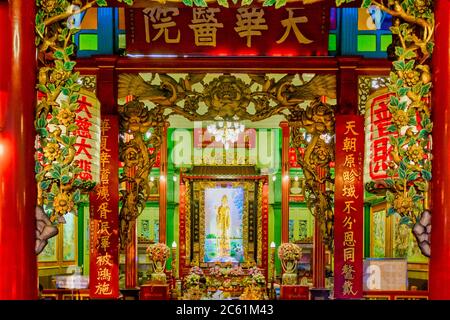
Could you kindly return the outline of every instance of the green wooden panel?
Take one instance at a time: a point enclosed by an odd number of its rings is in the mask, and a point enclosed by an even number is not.
[[[78,241],[78,266],[83,266],[84,254],[84,207],[88,205],[83,204],[79,204],[78,207],[78,221],[77,219],[78,225],[78,233],[77,237]]]
[[[119,34],[118,37],[118,48],[121,49],[125,49],[126,47],[126,35],[124,34]]]
[[[329,33],[328,50],[331,51],[336,51],[337,47],[337,39],[336,34]]]
[[[94,50],[94,51],[98,50],[98,35],[96,34],[80,34],[79,37],[79,50]]]
[[[390,35],[381,35],[380,42],[380,50],[382,51],[386,51],[388,47],[392,42],[392,35],[388,34]]]
[[[371,236],[370,235],[371,231],[370,226],[370,214],[371,208],[369,204],[364,205],[364,258],[366,258],[370,257],[370,240]]]
[[[274,220],[274,230],[273,228],[274,236],[274,241],[276,245],[277,250],[281,243],[281,216],[282,212],[281,208],[281,204],[275,204],[274,206],[273,204]],[[282,270],[281,267],[281,263],[278,257],[277,252],[275,255],[275,262],[277,273],[277,275],[281,275]],[[270,247],[270,242],[269,245]]]
[[[376,45],[376,39],[377,41],[376,35],[369,35],[359,34],[357,37],[357,48],[358,52],[373,52],[377,50]]]

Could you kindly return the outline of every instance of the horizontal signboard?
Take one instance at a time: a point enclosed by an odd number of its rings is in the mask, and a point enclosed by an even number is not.
[[[328,45],[329,7],[323,3],[301,7],[286,7],[278,9],[270,7],[252,7],[230,8],[210,7],[206,8],[174,7],[159,7],[126,9],[127,47],[127,54],[144,54],[226,56],[246,55],[263,56],[321,56],[328,55]]]

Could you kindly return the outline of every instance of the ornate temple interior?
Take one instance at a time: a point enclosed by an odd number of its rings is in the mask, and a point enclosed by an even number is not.
[[[399,38],[391,29],[398,19],[375,6],[363,9],[354,4],[337,7],[324,1],[299,6],[294,3],[279,9],[271,7],[188,7],[178,3],[148,5],[139,0],[132,6],[94,7],[72,17],[78,32],[73,34],[74,46],[51,59],[40,50],[38,87],[36,176],[38,181],[38,220],[55,228],[42,245],[37,261],[41,298],[56,300],[112,299],[210,300],[233,299],[255,300],[364,299],[428,299],[429,257],[429,195],[427,187],[432,172],[427,163],[431,150],[429,118],[406,108],[406,101],[393,96],[392,60]],[[64,85],[57,102],[62,106],[57,112],[49,111],[51,86],[45,84],[46,77],[59,86],[53,70],[73,53],[77,76]],[[423,109],[430,105],[429,87],[416,91]],[[67,156],[72,156],[73,171],[65,170]],[[421,83],[425,85],[426,69],[421,68]],[[71,96],[73,90],[80,91],[78,96]],[[414,73],[410,81],[419,81]]]

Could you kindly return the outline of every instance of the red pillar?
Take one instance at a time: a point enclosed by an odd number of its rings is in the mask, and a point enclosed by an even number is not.
[[[137,237],[136,220],[129,222],[129,228],[133,231],[129,240],[126,246],[125,253],[125,285],[126,289],[133,289],[137,287],[137,271],[138,267],[137,263],[138,258],[137,249]]]
[[[449,78],[450,74],[450,19],[450,2],[446,0],[436,0],[434,9],[436,22],[435,39],[435,48],[433,56],[433,119],[434,123],[433,142],[433,178],[431,182],[432,202],[432,218],[431,255],[429,273],[429,289],[430,299],[450,299],[450,207],[447,202],[450,194],[450,161],[450,94],[449,90],[450,86]]]
[[[338,57],[339,70],[337,76],[337,102],[337,108],[336,113],[345,115],[352,114],[358,114],[358,101],[359,97],[358,92],[358,80],[357,67],[362,57],[353,57]]]
[[[5,122],[5,118],[7,109],[9,92],[9,84],[10,64],[4,62],[10,61],[11,57],[10,42],[10,36],[9,9],[7,1],[3,2],[0,0],[0,30],[2,30],[0,33],[0,61],[3,61],[0,64],[0,75],[2,75],[0,78],[0,132],[4,126]]]
[[[2,39],[0,43],[0,65],[6,65],[8,70],[1,70],[0,83],[1,100],[0,117],[0,225],[0,299],[37,299],[37,263],[34,249],[35,245],[35,227],[36,186],[34,178],[34,142],[35,138],[34,119],[36,99],[35,85],[36,81],[36,55],[34,26],[35,16],[35,4],[27,0],[11,0],[6,3],[0,1],[0,14]]]
[[[313,284],[314,288],[325,288],[325,247],[323,239],[323,234],[321,226],[321,222],[315,216],[314,223],[314,232],[313,241],[314,245],[313,252]],[[320,177],[324,177],[324,170],[319,167],[318,172]],[[325,189],[325,184],[320,188],[323,192]]]
[[[289,242],[289,185],[290,181],[289,176],[289,150],[290,134],[289,125],[287,121],[283,121],[279,124],[282,129],[282,170],[281,193],[282,221],[281,239],[282,243]]]
[[[167,168],[168,164],[167,143],[167,130],[169,126],[169,122],[166,122],[162,130],[162,141],[160,151],[160,184],[159,193],[160,191],[159,200],[159,242],[164,243],[166,242],[166,226],[167,204],[167,175],[168,171]]]

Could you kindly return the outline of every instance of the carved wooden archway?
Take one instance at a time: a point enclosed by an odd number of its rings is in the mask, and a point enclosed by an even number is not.
[[[124,171],[119,181],[126,182],[126,188],[121,188],[120,195],[123,206],[120,212],[121,227],[120,231],[121,245],[123,249],[130,238],[130,222],[134,221],[143,209],[148,195],[148,176],[161,146],[162,136],[162,129],[169,116],[173,114],[180,115],[191,121],[201,121],[236,118],[240,120],[260,121],[276,115],[285,115],[291,129],[291,143],[298,153],[298,161],[304,170],[307,181],[306,190],[307,205],[324,227],[328,245],[332,248],[332,229],[324,226],[333,222],[333,200],[332,191],[326,191],[325,184],[333,181],[330,172],[330,164],[334,159],[334,108],[320,100],[323,96],[336,97],[336,81],[334,75],[318,75],[300,85],[293,85],[292,81],[297,74],[288,74],[278,80],[265,74],[249,74],[251,81],[246,83],[233,75],[227,74],[216,76],[208,82],[204,82],[205,74],[189,74],[183,78],[176,80],[170,74],[152,74],[151,81],[145,81],[141,76],[134,74],[122,74],[119,78],[119,97],[133,96],[133,100],[120,107],[121,131],[125,138],[121,140],[120,158],[124,163]],[[207,110],[202,113],[198,112],[200,103],[206,105]],[[154,107],[149,109],[143,104],[145,100],[152,102]],[[156,149],[152,156],[144,153],[150,147]],[[198,83],[203,86],[203,91],[194,90],[193,86]],[[145,135],[150,129],[151,137],[146,140]],[[302,103],[310,101],[306,108]],[[154,81],[157,75],[161,82]]]

